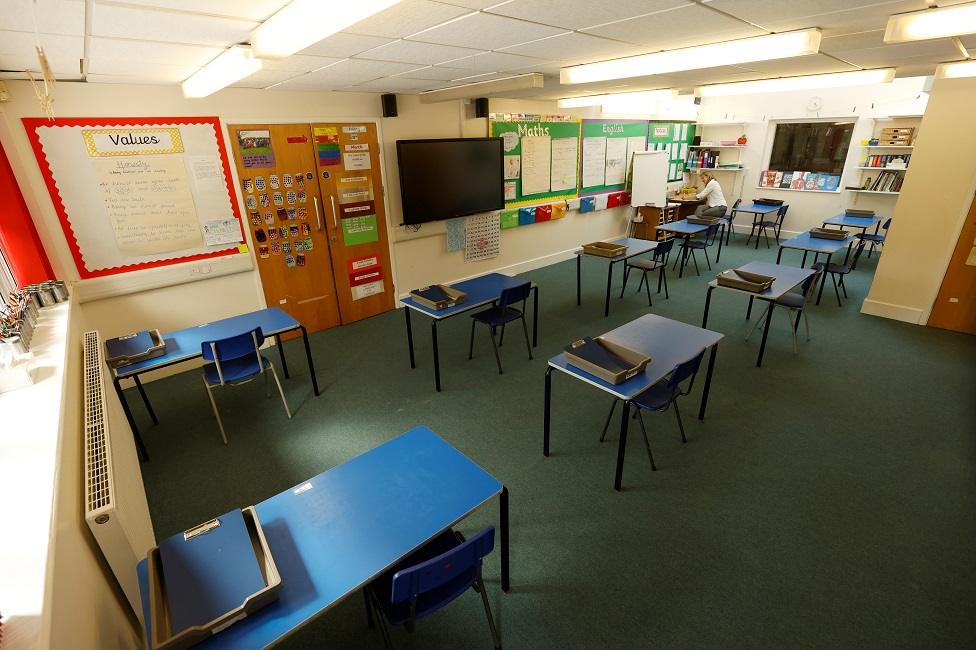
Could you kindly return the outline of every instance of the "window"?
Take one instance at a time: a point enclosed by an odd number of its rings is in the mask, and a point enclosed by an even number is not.
[[[771,156],[768,169],[776,171],[793,171],[816,172],[834,175],[842,175],[850,143],[855,122],[805,122],[803,123],[780,123],[776,125]]]

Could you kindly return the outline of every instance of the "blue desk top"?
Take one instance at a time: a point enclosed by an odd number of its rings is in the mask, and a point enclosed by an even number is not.
[[[278,600],[202,643],[201,648],[261,648],[285,636],[362,587],[392,565],[502,492],[502,484],[425,426],[421,426],[256,505],[256,510],[283,582]],[[139,565],[138,574],[143,603],[144,620],[148,621],[148,586],[144,559]]]
[[[400,300],[407,307],[423,313],[435,319],[444,319],[462,312],[471,310],[492,302],[499,298],[503,290],[526,283],[527,279],[508,276],[497,273],[492,273],[453,284],[449,286],[467,294],[465,301],[457,305],[441,310],[436,310],[419,303],[409,296]]]
[[[709,228],[709,224],[693,224],[688,222],[687,219],[671,222],[666,224],[657,226],[657,230],[662,230],[684,235],[694,235],[705,231]],[[721,222],[716,223],[721,224]]]
[[[658,246],[658,242],[649,240],[625,237],[615,240],[609,243],[627,245],[627,251],[623,254],[611,258],[597,255],[585,254],[581,248],[574,251],[577,256],[585,256],[591,258],[610,262],[614,262],[632,258],[649,252]]]
[[[883,217],[878,216],[866,217],[860,217],[848,216],[844,214],[840,214],[823,221],[823,225],[834,225],[866,229],[882,221]]]
[[[780,243],[781,248],[787,248],[801,250],[830,255],[849,245],[854,238],[853,236],[849,236],[841,240],[835,240],[812,237],[808,231]]]
[[[114,372],[117,377],[125,377],[201,356],[201,344],[206,341],[220,339],[250,331],[257,327],[261,327],[263,334],[268,336],[299,328],[300,323],[280,309],[274,307],[232,317],[172,332],[164,333],[163,338],[166,344],[165,352],[162,356],[115,368]]]
[[[776,300],[815,273],[812,269],[757,261],[753,261],[737,268],[749,272],[770,276],[776,278],[773,284],[768,290],[758,293],[718,285],[716,280],[709,281],[709,286],[750,295],[765,300]]]
[[[662,379],[679,363],[689,360],[704,349],[717,343],[723,338],[723,334],[652,314],[648,314],[602,335],[609,340],[652,358],[643,373],[617,385],[605,381],[570,364],[563,352],[548,360],[548,365],[593,385],[621,399],[631,399]]]
[[[741,204],[730,211],[734,212],[746,212],[758,214],[766,214],[778,211],[781,206],[775,205],[765,205],[753,203]],[[785,203],[782,205],[789,205]]]

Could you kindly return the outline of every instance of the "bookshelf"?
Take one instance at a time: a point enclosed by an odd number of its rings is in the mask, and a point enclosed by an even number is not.
[[[844,188],[851,192],[864,194],[883,195],[899,195],[901,191],[879,191],[858,189]]]
[[[712,173],[719,172],[732,174],[732,195],[737,195],[736,189],[742,174],[746,169],[741,162],[741,151],[748,148],[748,143],[739,145],[738,140],[745,132],[746,123],[742,122],[696,122],[696,135],[700,136],[700,144],[689,146],[685,164],[685,172],[692,177],[704,171]]]
[[[862,188],[844,188],[857,194],[885,196],[898,196],[910,161],[921,118],[921,115],[906,115],[875,119],[876,128],[871,140],[879,144],[862,144],[863,153],[859,165],[853,168],[858,172]],[[904,162],[904,166],[889,167],[890,162],[898,160]],[[875,172],[876,176],[868,176],[870,172]],[[869,185],[867,178],[872,178]]]

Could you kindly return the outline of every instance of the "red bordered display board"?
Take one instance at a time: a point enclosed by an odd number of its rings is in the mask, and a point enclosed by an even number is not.
[[[64,118],[51,121],[39,117],[22,120],[81,278],[93,278],[225,256],[248,254],[221,126],[217,117],[159,117],[151,118]]]

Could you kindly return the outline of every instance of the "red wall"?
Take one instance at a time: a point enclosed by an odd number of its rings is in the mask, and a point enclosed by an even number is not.
[[[54,275],[16,181],[11,167],[2,146],[0,146],[0,248],[9,263],[16,282],[22,285],[54,279]]]

